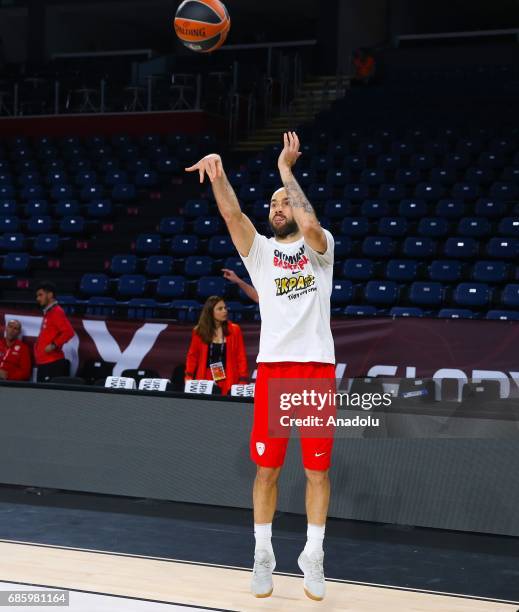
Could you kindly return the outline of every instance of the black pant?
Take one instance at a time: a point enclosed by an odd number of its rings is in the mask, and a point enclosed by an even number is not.
[[[63,359],[49,363],[38,366],[37,371],[37,382],[42,383],[46,383],[51,382],[52,378],[63,376],[69,376],[70,370],[70,365],[68,361]]]

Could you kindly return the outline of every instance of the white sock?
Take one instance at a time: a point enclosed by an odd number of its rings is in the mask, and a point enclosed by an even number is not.
[[[308,524],[307,531],[307,541],[304,550],[305,555],[309,555],[315,552],[323,552],[323,543],[325,532],[325,525]]]
[[[254,523],[255,547],[255,551],[262,550],[266,550],[273,554],[273,549],[271,540],[272,536],[272,523],[262,524],[258,524]]]

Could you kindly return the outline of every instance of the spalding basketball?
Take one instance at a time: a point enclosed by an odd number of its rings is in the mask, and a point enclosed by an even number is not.
[[[225,42],[231,25],[229,14],[223,3],[218,0],[184,0],[178,8],[174,22],[174,27],[177,35],[184,45],[194,51],[204,53],[215,51]]]

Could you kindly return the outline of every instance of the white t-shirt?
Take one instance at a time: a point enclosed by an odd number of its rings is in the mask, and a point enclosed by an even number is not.
[[[329,231],[324,230],[327,240],[327,251],[321,255],[308,245],[303,238],[293,243],[283,243],[256,233],[249,255],[242,259],[259,296],[259,306],[262,321],[258,362],[318,362],[335,364],[335,351],[330,325],[330,299],[333,281],[334,239]]]

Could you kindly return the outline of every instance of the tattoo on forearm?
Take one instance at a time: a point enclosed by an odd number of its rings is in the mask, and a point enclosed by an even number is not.
[[[312,206],[308,200],[302,189],[294,177],[292,177],[283,181],[284,186],[286,190],[291,204],[293,208],[298,208],[303,209],[306,213],[315,215],[315,212]]]

